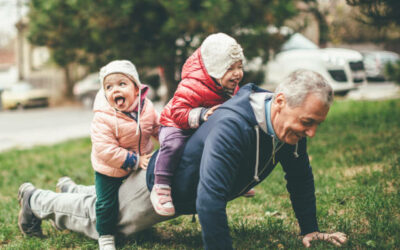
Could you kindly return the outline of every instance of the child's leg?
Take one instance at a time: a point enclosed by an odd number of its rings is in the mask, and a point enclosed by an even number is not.
[[[174,170],[179,162],[186,142],[191,133],[174,127],[162,127],[159,134],[160,150],[155,165],[155,181],[150,198],[153,206],[157,214],[164,216],[171,216],[175,214],[175,209],[172,202],[171,191],[171,181]]]
[[[114,235],[116,231],[116,225],[118,221],[118,213],[119,209],[118,196],[118,190],[121,185],[124,178],[116,178],[107,176],[96,172],[95,175],[95,183],[97,200],[96,203],[96,228],[100,236],[105,235]]]
[[[190,131],[186,131],[173,127],[161,127],[159,135],[160,147],[159,153],[156,160],[155,167],[155,184],[163,184],[171,186],[171,181],[173,174],[174,170],[179,163],[186,141],[190,137],[191,133]]]

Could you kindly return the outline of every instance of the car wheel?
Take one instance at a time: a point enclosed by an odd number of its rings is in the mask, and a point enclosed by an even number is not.
[[[94,99],[90,96],[84,96],[82,99],[82,103],[84,107],[88,109],[92,109],[93,107]]]
[[[333,93],[337,96],[345,96],[351,91],[349,90],[344,90],[346,91],[335,92]]]
[[[22,104],[20,103],[19,102],[16,106],[16,110],[23,110],[24,108]]]

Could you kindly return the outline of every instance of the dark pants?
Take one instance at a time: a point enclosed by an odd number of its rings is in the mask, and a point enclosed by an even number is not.
[[[173,127],[161,127],[159,134],[160,149],[156,160],[154,174],[155,172],[155,184],[164,184],[171,185],[171,181],[173,174],[174,170],[179,163],[183,152],[184,147],[189,137],[192,135],[193,131],[189,130],[184,130]]]
[[[118,221],[119,204],[118,197],[118,191],[125,177],[119,178],[115,177],[111,177],[95,172],[95,183],[97,199],[96,202],[96,229],[100,236],[105,235],[114,235],[116,231],[116,225]]]

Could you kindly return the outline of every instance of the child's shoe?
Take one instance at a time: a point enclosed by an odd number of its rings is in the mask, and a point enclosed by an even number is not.
[[[254,189],[251,189],[246,193],[241,196],[248,198],[254,197],[256,192],[255,191]]]
[[[175,214],[175,210],[174,206],[172,202],[171,191],[171,187],[167,185],[161,184],[155,184],[152,189],[150,197],[151,199],[152,204],[157,214],[161,215],[162,216],[172,216]]]
[[[113,235],[103,235],[99,237],[98,241],[99,245],[99,249],[102,250],[116,250],[115,243],[115,239]]]

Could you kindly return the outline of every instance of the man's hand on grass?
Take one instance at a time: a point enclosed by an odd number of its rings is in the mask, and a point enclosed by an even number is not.
[[[304,236],[302,242],[305,247],[310,247],[312,241],[316,240],[320,240],[330,242],[337,246],[341,246],[343,244],[347,242],[347,238],[346,234],[340,232],[330,233],[326,233],[314,232],[308,234]]]

